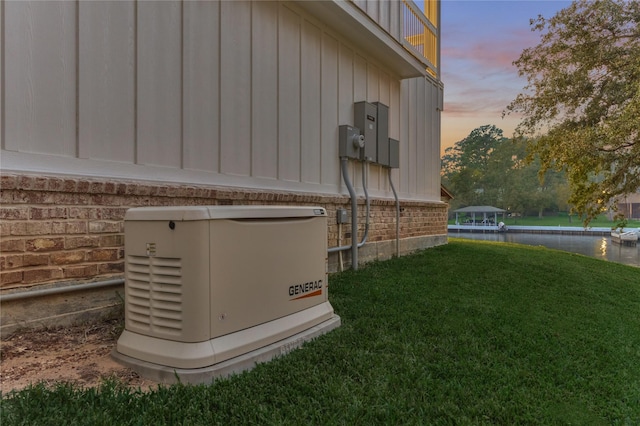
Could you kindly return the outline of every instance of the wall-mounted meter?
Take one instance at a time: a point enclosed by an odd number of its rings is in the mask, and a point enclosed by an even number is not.
[[[360,159],[363,161],[373,162],[377,161],[377,117],[378,109],[375,104],[363,101],[354,104],[354,125],[360,129],[360,133],[364,136],[364,147],[361,151]]]
[[[345,125],[339,125],[339,156],[355,159],[360,159],[361,150],[364,145],[364,136],[360,134],[360,130],[356,127]]]

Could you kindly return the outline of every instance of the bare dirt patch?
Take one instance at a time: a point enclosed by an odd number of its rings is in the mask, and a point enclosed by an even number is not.
[[[111,320],[100,323],[42,330],[27,330],[16,332],[0,341],[0,389],[4,395],[12,390],[19,390],[39,381],[51,385],[57,382],[70,382],[83,387],[96,387],[102,383],[105,378],[115,378],[133,388],[147,389],[155,387],[156,383],[141,377],[132,370],[117,363],[110,355],[115,346],[122,329],[120,320]]]

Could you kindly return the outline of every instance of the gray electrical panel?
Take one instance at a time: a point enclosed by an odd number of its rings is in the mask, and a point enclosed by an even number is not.
[[[388,139],[389,149],[389,168],[399,168],[399,141],[391,138]]]
[[[377,107],[369,102],[362,101],[354,104],[354,125],[359,128],[361,133],[364,137],[364,148],[362,149],[360,159],[363,161],[373,162],[377,161]]]
[[[377,109],[377,138],[376,142],[377,146],[377,157],[376,162],[383,166],[389,166],[389,107],[379,102],[373,102]]]
[[[364,143],[364,136],[360,135],[360,130],[356,127],[345,125],[339,125],[339,156],[354,159],[360,159],[361,149]]]

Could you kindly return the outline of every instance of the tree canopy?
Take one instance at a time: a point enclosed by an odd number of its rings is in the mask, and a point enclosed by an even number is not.
[[[520,75],[527,78],[527,84],[505,112],[521,113],[523,118],[517,129],[518,134],[529,137],[528,151],[532,157],[537,154],[541,162],[541,174],[550,169],[565,169],[571,188],[570,202],[587,223],[606,208],[614,206],[616,197],[635,192],[640,188],[640,2],[620,0],[577,0],[548,20],[540,16],[531,21],[532,31],[540,31],[541,37],[538,45],[524,50],[515,64]]]
[[[492,205],[513,212],[523,213],[535,211],[540,215],[546,210],[566,210],[566,180],[562,172],[550,170],[544,173],[544,180],[542,184],[537,176],[540,169],[540,162],[536,159],[526,164],[526,143],[524,139],[511,140],[504,137],[502,130],[493,125],[485,125],[475,129],[465,138],[445,150],[445,154],[442,158],[442,182],[456,195],[452,203],[453,208],[471,205]]]
[[[465,138],[446,149],[442,161],[443,176],[446,185],[449,185],[456,194],[456,200],[464,205],[473,204],[496,204],[494,191],[495,187],[491,183],[492,178],[490,166],[491,156],[497,147],[505,140],[502,130],[492,125],[485,125],[475,129]]]

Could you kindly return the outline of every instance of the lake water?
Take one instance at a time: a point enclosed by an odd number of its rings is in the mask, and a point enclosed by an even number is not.
[[[508,242],[536,246],[541,246],[589,256],[609,261],[640,267],[640,245],[632,247],[613,244],[609,236],[595,236],[548,234],[506,233],[481,233],[459,232],[454,231],[447,234],[453,238],[460,238],[501,242]]]

